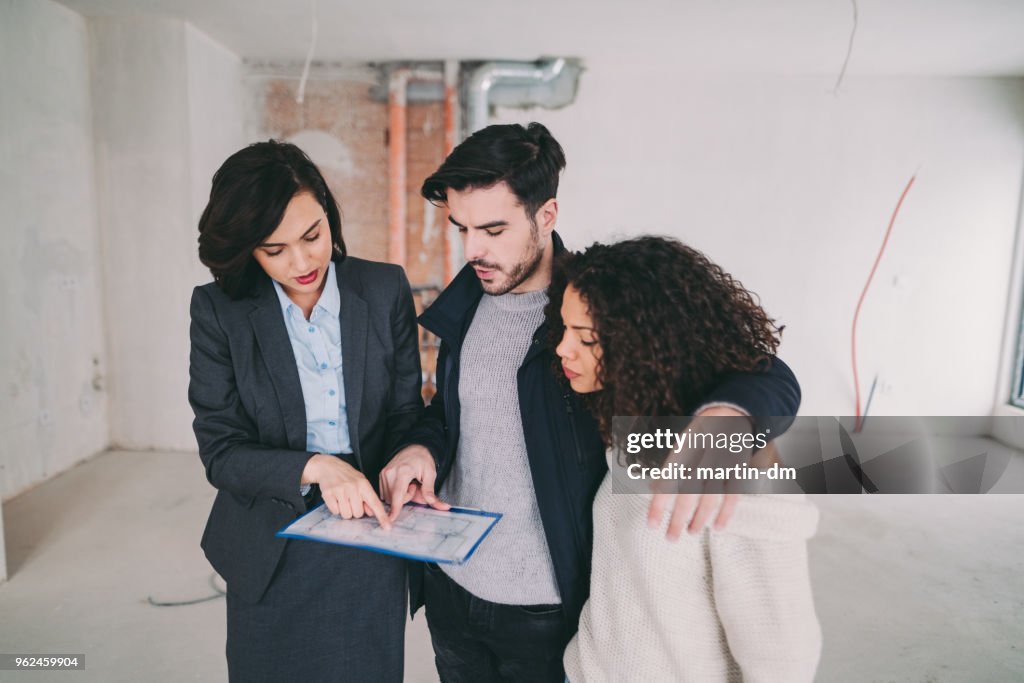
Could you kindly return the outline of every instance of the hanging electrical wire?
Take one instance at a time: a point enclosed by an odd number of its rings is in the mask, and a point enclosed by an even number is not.
[[[858,9],[857,0],[851,0],[853,9],[853,22],[848,44],[848,47],[844,61],[833,90],[833,94],[838,95],[840,87],[845,76],[852,53],[854,42],[858,27]]]
[[[860,430],[863,430],[867,420],[878,380],[878,375],[876,374],[873,379],[870,390],[869,390],[862,417],[860,423]]]
[[[160,607],[173,607],[193,605],[211,601],[226,596],[226,591],[218,585],[217,579],[220,577],[214,572],[209,579],[209,585],[214,590],[213,594],[198,598],[178,601],[160,601],[156,600],[151,596],[147,596],[147,601],[151,606]]]
[[[302,104],[304,101],[305,88],[317,42],[318,31],[317,10],[317,0],[312,0],[312,16],[311,39],[304,66],[296,98],[297,104]]]
[[[856,335],[859,316],[864,300],[888,243],[897,217],[903,202],[916,178],[916,172],[909,180],[898,201],[893,212],[881,246],[872,267],[857,304],[853,319],[851,335],[851,355],[854,385],[855,389],[855,411],[856,409],[854,431],[858,432],[862,430],[860,391],[857,363],[857,356]]]

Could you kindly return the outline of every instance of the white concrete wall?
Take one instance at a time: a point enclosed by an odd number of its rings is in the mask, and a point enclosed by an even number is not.
[[[238,57],[200,31],[187,24],[185,29],[188,88],[192,199],[191,231],[192,245],[195,250],[198,220],[208,200],[213,174],[229,156],[250,141],[243,138],[245,117],[242,62]],[[207,282],[212,278],[196,257],[192,259],[198,281]]]
[[[0,205],[3,209],[0,261],[0,315],[3,331],[0,335],[0,498],[7,498],[103,449],[108,443],[107,377],[110,370],[103,339],[102,267],[100,257],[93,150],[92,107],[89,85],[88,30],[84,18],[49,0],[0,2],[0,122]]]
[[[638,74],[610,62],[590,61],[576,103],[559,111],[502,111],[494,120],[543,120],[565,145],[570,163],[563,183],[561,231],[572,246],[642,232],[672,233],[703,249],[761,295],[768,310],[787,326],[782,354],[797,370],[805,391],[804,414],[849,414],[854,401],[849,366],[849,327],[853,309],[896,200],[910,174],[919,172],[861,317],[860,352],[864,393],[877,372],[883,387],[871,408],[874,414],[988,414],[995,392],[1024,157],[1024,81],[988,79],[847,78],[840,96],[831,93],[832,78],[682,77],[663,67]],[[194,449],[187,403],[188,299],[193,285],[210,279],[196,257],[196,225],[216,166],[245,142],[241,63],[237,57],[182,21],[127,17],[84,19],[45,0],[0,4],[4,83],[12,84],[3,101],[3,202],[10,245],[4,252],[4,318],[17,322],[1,340],[4,444],[0,462],[0,495],[9,495],[112,443],[126,448]]]
[[[882,389],[873,397],[872,415],[988,415],[995,397],[1024,159],[1024,80],[1009,79],[847,78],[839,97],[831,93],[832,78],[680,78],[669,73],[617,71],[614,65],[592,63],[583,75],[577,102],[561,111],[500,111],[492,121],[543,120],[565,147],[569,164],[562,184],[560,230],[571,247],[646,232],[674,235],[701,249],[760,295],[767,310],[787,327],[780,353],[797,372],[804,390],[803,415],[850,415],[854,404],[850,354],[850,327],[854,309],[898,198],[911,175],[917,174],[861,314],[858,336],[862,402],[876,372]]]
[[[105,255],[108,350],[111,361],[111,443],[122,448],[195,449],[190,423],[192,416],[186,400],[188,356],[188,307],[192,286],[210,279],[197,260],[196,222],[204,204],[212,173],[228,154],[241,146],[241,76],[239,59],[185,23],[175,20],[115,17],[91,19],[93,79],[98,172],[100,179],[100,215]]]

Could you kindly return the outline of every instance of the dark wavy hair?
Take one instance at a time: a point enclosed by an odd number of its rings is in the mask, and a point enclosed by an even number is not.
[[[692,414],[708,391],[727,373],[762,371],[778,347],[781,330],[755,300],[755,296],[702,253],[673,239],[646,236],[608,245],[596,243],[580,254],[566,253],[556,259],[546,312],[552,349],[561,341],[564,327],[560,312],[567,285],[578,291],[588,308],[602,352],[597,372],[604,389],[582,397],[597,421],[604,442],[612,446],[612,417],[617,416],[682,416]],[[564,380],[557,358],[555,372]]]
[[[253,144],[231,155],[214,174],[209,201],[199,221],[199,258],[210,270],[216,283],[232,300],[254,295],[257,283],[266,275],[251,254],[279,225],[289,202],[296,194],[307,192],[317,199],[328,219],[333,247],[332,260],[340,263],[347,254],[341,231],[341,218],[338,206],[320,171],[306,154],[293,144],[270,140]]]
[[[537,211],[544,203],[557,195],[559,174],[566,164],[564,152],[559,144],[544,125],[534,122],[525,127],[519,124],[492,125],[475,132],[453,150],[437,170],[423,182],[421,193],[423,197],[435,204],[446,204],[448,189],[459,191],[486,188],[505,182],[520,202],[532,222]]]

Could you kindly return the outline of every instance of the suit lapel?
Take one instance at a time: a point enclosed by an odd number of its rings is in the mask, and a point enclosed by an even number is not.
[[[259,348],[274,386],[284,421],[288,447],[294,450],[306,450],[306,420],[304,400],[295,359],[278,299],[268,277],[256,301],[256,306],[249,316]]]
[[[352,274],[345,261],[337,266],[337,278],[340,294],[340,313],[344,388],[351,445],[356,456],[361,460],[360,437],[360,426],[361,406],[365,377],[366,349],[368,330],[368,308],[366,302],[359,295],[361,291],[360,283]]]

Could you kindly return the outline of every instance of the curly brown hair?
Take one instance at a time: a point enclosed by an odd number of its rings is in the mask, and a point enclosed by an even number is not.
[[[604,442],[611,446],[613,416],[689,416],[724,373],[763,371],[779,345],[781,329],[763,310],[750,292],[702,253],[674,239],[646,236],[608,245],[596,243],[581,253],[566,253],[556,259],[546,312],[552,349],[560,342],[565,328],[560,314],[565,287],[572,285],[587,305],[602,352],[597,373],[603,389],[583,397],[596,419]],[[556,359],[555,373],[564,381],[564,375]]]

